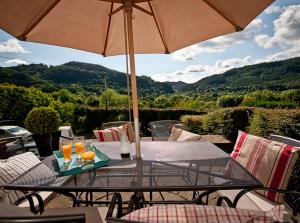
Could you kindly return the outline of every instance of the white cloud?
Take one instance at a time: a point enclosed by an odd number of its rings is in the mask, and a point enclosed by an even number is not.
[[[300,55],[300,5],[291,5],[282,9],[282,14],[273,22],[274,26],[274,32],[273,36],[271,36],[264,34],[259,35],[255,37],[255,40],[258,45],[264,48],[269,48],[280,47],[281,51],[269,56],[269,60],[273,59],[274,60],[286,59],[291,57],[295,57]]]
[[[253,62],[250,57],[251,56],[248,56],[244,58],[232,58],[224,60],[218,60],[215,64],[211,66],[205,65],[191,65],[182,70],[177,71],[170,73],[166,73],[151,75],[151,76],[154,80],[163,82],[164,81],[182,81],[188,83],[192,83],[197,81],[205,77],[210,76],[214,74],[217,74],[222,73],[233,68],[239,67],[251,64]]]
[[[0,43],[0,53],[29,53],[29,51],[25,50],[20,44],[18,40],[14,39],[10,39],[5,42]]]
[[[272,5],[268,7],[264,12],[267,14],[277,14],[281,12],[281,8],[278,6]]]
[[[219,53],[223,52],[229,47],[235,44],[240,44],[253,39],[255,32],[261,28],[263,23],[263,21],[259,18],[254,20],[246,27],[244,31],[239,32],[230,34],[223,36],[217,37],[207,41],[193,45],[189,47],[179,50],[173,53],[172,52],[171,58],[177,61],[183,61],[194,60],[196,59],[198,55],[206,53]]]
[[[28,64],[28,62],[24,60],[18,59],[11,59],[7,61],[4,63],[8,64],[12,64],[23,65],[21,64],[25,65],[23,64]]]

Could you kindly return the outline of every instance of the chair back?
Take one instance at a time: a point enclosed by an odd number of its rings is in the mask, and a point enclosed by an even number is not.
[[[283,143],[296,147],[300,147],[300,141],[299,141],[295,139],[283,136],[271,134],[269,138],[270,139],[274,141],[280,142]]]
[[[158,140],[165,137],[169,137],[170,134],[172,129],[172,126],[174,126],[178,128],[185,129],[185,127],[184,123],[183,123],[178,120],[162,120],[158,121],[154,121],[149,123],[152,136],[152,140],[154,141],[158,139]]]

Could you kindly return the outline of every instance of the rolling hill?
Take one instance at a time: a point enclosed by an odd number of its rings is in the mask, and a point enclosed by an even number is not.
[[[127,90],[127,85],[126,76],[124,73],[110,69],[100,65],[77,62],[70,62],[65,64],[57,66],[51,66],[49,67],[43,64],[38,64],[22,65],[11,67],[4,67],[0,68],[0,83],[8,83],[27,87],[31,87],[31,86],[39,88],[46,92],[52,92],[64,88],[69,89],[72,93],[81,92],[88,94],[99,94],[106,86],[117,90],[121,93],[125,93]],[[137,79],[138,90],[141,95],[155,92],[158,94],[173,93],[174,91],[171,84],[157,82],[146,76],[138,76]]]
[[[292,89],[300,89],[300,57],[274,62],[258,64],[233,69],[221,74],[213,75],[205,78],[193,84],[187,84],[183,82],[157,82],[146,76],[138,76],[137,79],[138,90],[140,95],[159,94],[165,94],[177,92],[190,92],[199,93],[216,92],[220,93],[233,92],[247,92],[262,89],[267,89],[277,91]],[[34,86],[41,89],[46,92],[53,92],[65,88],[74,93],[80,92],[87,95],[92,94],[98,94],[105,88],[105,84],[110,88],[115,88],[119,93],[123,93],[127,92],[126,77],[124,73],[99,65],[77,62],[69,62],[62,65],[56,66],[49,66],[42,64],[21,65],[12,67],[0,67],[0,83],[8,83],[28,87]]]
[[[210,76],[200,80],[196,83],[190,84],[180,89],[182,91],[188,91],[200,93],[207,92],[246,92],[258,90],[263,89],[267,89],[277,91],[285,90],[293,88],[294,89],[300,89],[300,57],[290,59],[267,63],[263,63],[259,64],[246,66],[239,68],[232,69],[224,73]]]

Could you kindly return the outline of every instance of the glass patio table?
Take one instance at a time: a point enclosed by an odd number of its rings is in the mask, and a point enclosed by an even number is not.
[[[211,143],[198,141],[188,142],[178,142],[155,141],[151,142],[141,142],[142,159],[122,158],[120,154],[120,142],[114,142],[94,143],[95,146],[111,158],[107,166],[70,176],[64,176],[59,172],[59,168],[55,157],[51,156],[44,160],[39,164],[26,172],[9,184],[4,185],[5,189],[20,190],[25,192],[32,191],[52,191],[67,195],[74,192],[116,192],[150,192],[173,191],[211,191],[231,189],[253,189],[262,187],[262,184],[245,169],[227,154]],[[134,144],[131,144],[131,154],[134,154]]]

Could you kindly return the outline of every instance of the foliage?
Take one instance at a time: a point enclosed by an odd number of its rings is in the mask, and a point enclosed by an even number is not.
[[[223,93],[228,92],[249,92],[257,90],[267,89],[275,91],[279,91],[291,89],[300,89],[300,57],[290,59],[266,63],[257,64],[229,70],[222,74],[214,75],[207,77],[187,86],[182,88],[181,91],[188,91],[200,93],[213,92]]]
[[[28,114],[25,120],[25,127],[30,131],[35,134],[44,134],[57,131],[60,125],[60,120],[58,112],[56,112],[53,108],[47,107],[40,107],[38,108],[33,108]]]
[[[98,97],[94,95],[90,95],[86,100],[86,104],[90,106],[99,106],[99,102],[100,103],[99,97]]]
[[[270,134],[274,134],[286,136],[298,139],[300,138],[300,110],[272,109],[274,110],[266,109],[256,109],[253,114],[251,120],[251,124],[248,129],[250,133],[264,137],[268,137]]]
[[[67,90],[75,94],[81,94],[85,93],[89,95],[97,94],[106,88],[105,83],[106,81],[107,86],[114,89],[118,89],[119,92],[127,92],[127,82],[125,74],[105,67],[104,66],[77,62],[70,62],[65,64],[57,66],[48,66],[41,64],[20,65],[13,67],[0,67],[0,83],[9,83],[21,86],[30,87],[30,86],[38,88],[46,92],[54,92],[63,89]],[[141,95],[146,95],[155,92],[159,94],[174,92],[171,85],[172,84],[157,82],[146,76],[137,76],[138,93]],[[62,100],[62,102],[68,102],[63,100]]]
[[[108,107],[116,105],[117,92],[113,89],[107,88],[109,89],[104,90],[101,95],[101,104],[104,105],[105,105],[106,110]]]
[[[156,98],[155,98],[154,102],[154,106],[157,108],[167,108],[171,107],[171,102],[169,98],[165,95],[162,95],[160,96]]]
[[[237,95],[222,95],[224,96],[220,96],[217,100],[217,105],[220,107],[224,107],[222,108],[229,107],[236,107],[240,105],[243,100],[243,96]]]
[[[298,107],[300,104],[300,89],[289,89],[291,90],[284,91],[280,93],[280,97],[282,100],[295,102],[297,105]]]
[[[14,120],[22,125],[25,119],[28,112],[34,107],[44,106],[48,106],[53,100],[53,98],[47,94],[40,91],[40,90],[33,88],[18,87],[14,85],[0,85],[0,119],[4,120],[8,120],[10,119]]]
[[[245,108],[239,107],[241,108],[228,108],[222,109],[200,116],[184,116],[180,119],[188,125],[190,129],[200,134],[219,134],[224,136],[232,141],[235,141],[239,130],[245,130],[248,125],[249,127],[249,119],[252,113],[252,108]]]
[[[53,101],[50,105],[54,110],[58,112],[61,120],[61,124],[64,125],[73,126],[74,118],[74,116],[75,104],[69,102],[63,103],[59,101]]]
[[[242,104],[244,106],[260,107],[271,108],[295,108],[297,107],[297,103],[293,101],[291,101],[281,100],[280,95],[279,93],[276,93],[269,90],[258,90],[260,91],[256,91],[246,94],[244,97]],[[289,94],[289,93],[285,94],[284,94],[287,98]]]
[[[184,123],[185,123],[189,130],[190,131],[199,134],[203,134],[206,132],[203,129],[203,119],[204,115],[184,115],[179,119]]]

